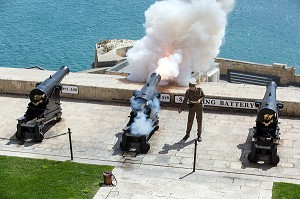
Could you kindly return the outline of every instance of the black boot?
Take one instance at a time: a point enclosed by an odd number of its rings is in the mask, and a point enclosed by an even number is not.
[[[190,134],[187,133],[183,138],[183,140],[187,140],[189,138]]]
[[[200,142],[202,141],[201,134],[202,133],[199,134],[198,132],[197,137],[197,141]]]

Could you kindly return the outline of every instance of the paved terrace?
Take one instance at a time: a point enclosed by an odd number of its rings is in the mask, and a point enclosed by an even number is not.
[[[196,123],[193,128],[193,136],[184,143],[181,139],[185,132],[187,112],[178,113],[177,108],[163,104],[160,113],[160,128],[149,140],[151,147],[147,155],[134,152],[122,152],[119,147],[121,139],[121,130],[127,123],[130,110],[129,103],[104,102],[103,98],[96,100],[96,93],[91,100],[73,99],[66,98],[61,101],[63,110],[62,121],[53,126],[46,134],[42,143],[35,143],[28,139],[22,146],[15,138],[17,119],[25,113],[29,100],[27,96],[1,94],[0,99],[0,109],[2,116],[0,123],[0,154],[37,158],[45,158],[59,160],[70,160],[68,137],[65,133],[71,127],[73,144],[74,161],[95,164],[106,164],[115,166],[113,173],[117,180],[117,185],[113,187],[101,187],[94,198],[120,198],[124,199],[151,198],[177,199],[182,198],[271,198],[272,183],[278,181],[300,183],[300,132],[299,117],[280,117],[281,139],[278,151],[281,160],[276,167],[271,167],[262,161],[257,164],[250,164],[246,158],[250,150],[250,141],[252,128],[255,123],[255,114],[243,113],[234,113],[205,110],[203,123],[204,127],[203,140],[198,146],[197,155],[196,171],[192,174],[194,145],[194,139],[196,135]],[[90,90],[114,88],[121,90],[126,86],[128,93],[126,97],[131,97],[131,90],[140,89],[143,84],[133,84],[126,81],[122,76],[106,76],[72,73],[63,80],[63,84],[72,84],[79,85],[80,92],[90,86]],[[28,88],[34,85],[30,79],[37,82],[43,80],[53,73],[48,71],[28,71],[18,72],[26,69],[11,70],[7,73],[0,72],[0,90],[4,92],[6,88],[3,83],[13,85],[14,91],[19,94],[29,94]],[[259,100],[264,93],[264,87],[228,84],[222,84],[202,83],[205,94],[212,96],[217,95],[239,100],[244,94],[247,98],[252,95]],[[299,88],[278,88],[278,99],[293,100],[299,102]],[[179,93],[183,93],[186,88],[172,87],[167,91]],[[114,96],[120,97],[122,92],[115,92]],[[97,95],[101,97],[101,91]]]

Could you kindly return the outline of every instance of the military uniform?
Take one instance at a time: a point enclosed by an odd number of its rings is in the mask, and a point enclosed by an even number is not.
[[[205,96],[201,88],[195,88],[195,90],[194,91],[189,89],[186,91],[182,105],[180,107],[179,112],[185,108],[188,105],[189,110],[187,126],[186,132],[186,136],[183,138],[186,139],[189,137],[191,129],[192,129],[193,121],[196,113],[197,124],[198,122],[198,127],[197,131],[198,141],[201,141],[202,125],[203,105],[203,99]],[[196,85],[191,85],[194,86]]]

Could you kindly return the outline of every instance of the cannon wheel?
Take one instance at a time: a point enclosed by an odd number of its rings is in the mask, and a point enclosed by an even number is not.
[[[271,154],[269,156],[269,164],[272,165],[277,165],[279,163],[280,159],[277,153],[277,148],[275,148],[271,150]]]
[[[34,136],[34,140],[38,142],[42,142],[44,138],[44,135],[41,133],[37,134],[39,135],[35,134]]]
[[[142,136],[141,138],[140,147],[140,152],[143,153],[147,153],[149,150],[150,149],[150,145],[148,141],[147,140],[146,136]]]
[[[22,141],[26,138],[26,134],[25,131],[20,130],[22,131],[17,131],[15,134],[15,135],[17,139],[17,140]]]
[[[248,155],[248,159],[250,163],[257,163],[259,159],[259,153],[258,155],[257,150],[253,145],[251,148],[251,151]]]
[[[277,154],[275,155],[270,155],[269,157],[269,161],[270,165],[274,165],[274,166],[278,164],[280,160],[279,156]]]
[[[140,148],[141,153],[147,153],[149,151],[150,147],[150,146],[149,142],[141,142],[140,147]]]
[[[129,151],[131,144],[127,142],[123,141],[120,143],[120,148],[125,151]]]
[[[120,144],[120,148],[125,151],[129,151],[129,150],[131,146],[130,142],[128,142],[127,137],[125,133],[123,133],[122,138],[122,140]]]
[[[60,117],[56,117],[56,121],[59,122],[63,119],[59,116]]]
[[[43,130],[42,128],[40,132],[39,127],[40,126],[36,126],[35,129],[34,136],[34,140],[37,142],[42,142],[42,141],[44,138]]]
[[[61,117],[62,113],[63,112],[60,112],[56,114],[56,122],[59,122],[63,119]]]

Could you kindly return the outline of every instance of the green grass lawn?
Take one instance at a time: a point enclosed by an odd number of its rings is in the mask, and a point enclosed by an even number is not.
[[[274,182],[273,186],[272,195],[272,199],[300,199],[300,185],[298,184],[287,183],[279,182]]]
[[[34,159],[4,156],[0,156],[0,198],[7,199],[39,199],[43,198],[50,199],[54,199],[93,198],[99,188],[99,184],[103,182],[103,171],[107,170],[111,171],[113,167],[109,166],[105,166],[84,164],[66,161],[67,162],[54,161],[43,159]]]

